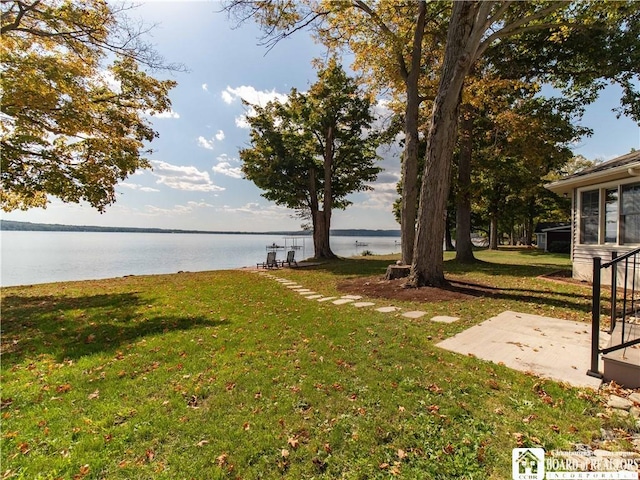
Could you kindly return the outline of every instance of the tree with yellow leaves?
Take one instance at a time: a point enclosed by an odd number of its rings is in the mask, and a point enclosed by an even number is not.
[[[101,212],[115,201],[115,184],[138,169],[150,166],[144,155],[145,144],[157,136],[150,123],[149,116],[170,109],[169,90],[175,85],[175,81],[154,79],[141,68],[177,70],[179,65],[167,65],[143,39],[147,27],[132,24],[126,15],[128,7],[117,7],[103,0],[72,1],[36,0],[2,1],[0,59],[2,65],[0,122],[1,170],[0,204],[5,211],[47,206],[49,196],[57,197],[66,202],[85,201]]]

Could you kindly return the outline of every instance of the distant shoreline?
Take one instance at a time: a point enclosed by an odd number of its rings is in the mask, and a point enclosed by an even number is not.
[[[126,233],[168,233],[191,234],[220,234],[243,235],[273,235],[296,236],[311,236],[311,232],[303,231],[274,231],[264,232],[242,231],[217,231],[195,230],[150,228],[138,227],[107,227],[101,226],[79,225],[48,224],[27,222],[23,222],[8,220],[0,220],[0,230],[5,231],[46,231],[69,232],[103,232]],[[392,230],[353,229],[339,229],[335,230],[331,230],[331,235],[336,236],[400,237],[400,230]]]

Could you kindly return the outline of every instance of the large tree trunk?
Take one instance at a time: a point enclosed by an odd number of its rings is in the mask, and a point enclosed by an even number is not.
[[[421,189],[417,233],[409,285],[416,287],[425,286],[441,286],[447,283],[444,277],[443,244],[445,221],[445,212],[449,189],[452,158],[456,140],[458,115],[463,82],[469,70],[481,38],[472,35],[475,17],[480,6],[479,2],[454,1],[447,37],[443,68],[433,110],[432,120],[427,139],[426,163]]]
[[[330,229],[333,198],[332,183],[334,148],[334,130],[331,125],[327,130],[325,137],[325,143],[323,167],[324,181],[323,202],[323,210],[319,210],[316,215],[316,220],[314,223],[314,247],[316,259],[331,259],[336,258],[330,247]]]
[[[418,191],[418,146],[419,142],[418,129],[420,99],[418,85],[422,52],[422,41],[423,37],[426,11],[426,2],[420,1],[414,33],[410,70],[404,72],[407,99],[406,99],[405,122],[404,126],[405,134],[405,146],[403,154],[402,171],[402,180],[403,186],[401,202],[401,240],[402,260],[403,264],[408,265],[412,263],[417,213]]]
[[[460,152],[458,164],[458,192],[456,206],[456,261],[463,263],[472,263],[476,261],[473,251],[473,245],[471,239],[471,165],[473,146],[473,118],[470,107],[464,108],[461,126],[460,145]]]
[[[332,259],[337,257],[332,251],[330,247],[330,225],[327,218],[326,211],[321,210],[316,212],[313,223],[314,227],[313,235],[314,247],[314,258],[319,259]]]
[[[445,246],[445,251],[455,251],[455,247],[452,240],[451,224],[452,220],[449,210],[447,208],[446,212],[445,231],[445,240],[444,238]]]
[[[490,221],[489,244],[489,250],[497,250],[499,245],[498,238],[499,235],[498,230],[498,219],[496,214],[492,213],[490,216]]]

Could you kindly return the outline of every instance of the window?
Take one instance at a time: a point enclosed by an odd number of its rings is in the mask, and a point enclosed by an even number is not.
[[[635,184],[622,186],[621,212],[621,216],[623,227],[623,232],[622,237],[624,243],[640,243],[640,183]]]
[[[580,243],[585,244],[594,244],[598,243],[599,220],[599,190],[593,190],[589,191],[581,192],[580,203]],[[640,215],[640,210],[638,212]]]
[[[618,238],[618,188],[605,190],[605,243],[616,243]]]

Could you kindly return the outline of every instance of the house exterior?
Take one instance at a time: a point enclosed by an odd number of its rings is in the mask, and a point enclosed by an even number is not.
[[[548,252],[567,253],[571,243],[571,222],[539,222],[534,231],[536,238],[536,242],[537,248]]]
[[[573,278],[591,282],[593,270],[593,257],[600,257],[603,263],[611,260],[614,254],[619,256],[640,247],[640,151],[634,151],[569,176],[544,186],[549,190],[559,195],[570,197],[572,201],[571,236],[571,257],[573,265]],[[610,284],[610,276],[603,274],[602,284]],[[636,282],[640,282],[640,264],[635,272]]]

